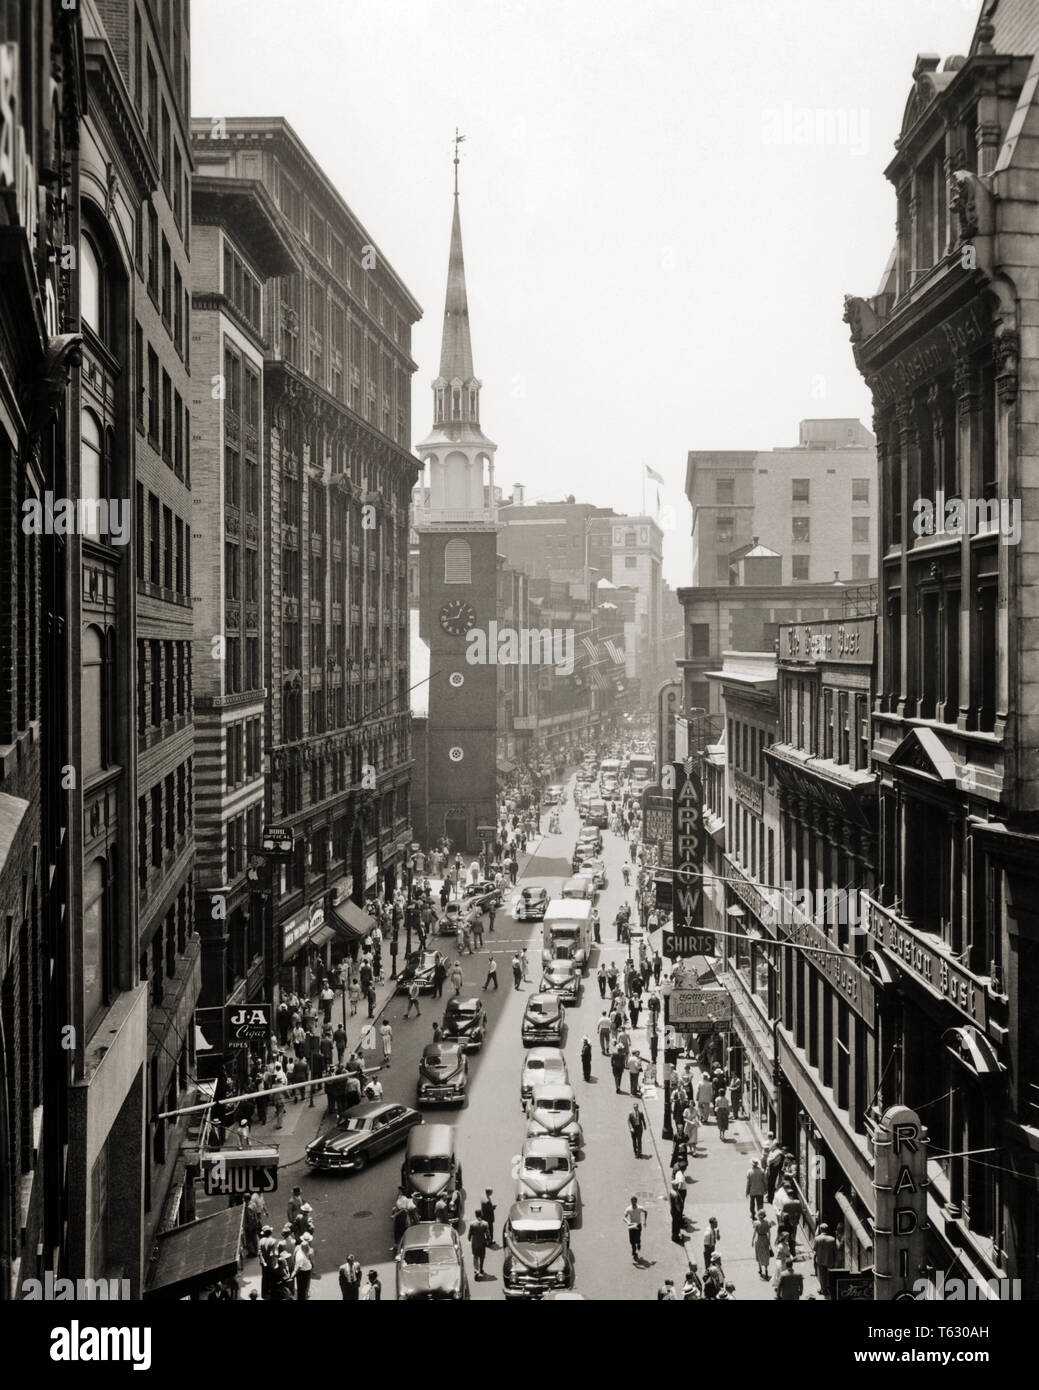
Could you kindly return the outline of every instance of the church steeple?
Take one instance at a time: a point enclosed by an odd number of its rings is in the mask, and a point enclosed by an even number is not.
[[[455,180],[450,245],[439,373],[433,383],[434,419],[432,431],[417,447],[428,471],[428,504],[425,514],[427,520],[439,524],[459,522],[469,526],[495,525],[494,453],[496,446],[480,429],[480,383],[474,372],[461,229],[458,184],[458,147],[465,137],[455,132]]]

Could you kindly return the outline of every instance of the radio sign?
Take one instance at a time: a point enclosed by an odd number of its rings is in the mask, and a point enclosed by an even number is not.
[[[885,1112],[874,1133],[875,1243],[875,1299],[879,1301],[899,1301],[915,1299],[915,1284],[919,1279],[927,1257],[927,1132],[916,1113],[905,1106],[892,1106]]]
[[[205,1191],[207,1195],[245,1196],[255,1193],[270,1193],[277,1190],[279,1153],[276,1148],[239,1151],[220,1151],[207,1154],[202,1159]]]
[[[675,933],[702,931],[704,918],[702,892],[703,832],[703,794],[699,777],[693,767],[687,768],[681,763],[674,763],[673,824],[673,893],[672,916]]]

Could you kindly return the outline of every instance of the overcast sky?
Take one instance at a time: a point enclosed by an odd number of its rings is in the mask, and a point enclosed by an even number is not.
[[[462,130],[461,210],[476,372],[482,381],[482,424],[497,446],[496,481],[526,483],[529,498],[575,496],[623,511],[641,508],[643,464],[661,473],[676,527],[665,543],[665,577],[688,583],[689,513],[683,492],[686,450],[790,446],[802,417],[851,415],[870,423],[870,399],[853,365],[842,295],[875,293],[894,240],[894,197],[882,171],[892,156],[917,52],[966,53],[981,0],[366,0],[195,0],[192,10],[193,113],[200,116],[281,115],[288,119],[425,310],[414,336],[413,434],[420,440],[431,424],[431,381],[437,371],[450,225],[454,129]]]

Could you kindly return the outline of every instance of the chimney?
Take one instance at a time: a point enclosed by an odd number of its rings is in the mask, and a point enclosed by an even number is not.
[[[519,483],[514,483],[513,488],[512,502],[514,506],[524,506],[525,486]]]

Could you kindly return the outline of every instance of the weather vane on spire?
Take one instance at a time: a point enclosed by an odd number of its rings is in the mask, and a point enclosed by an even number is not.
[[[454,141],[455,148],[454,159],[454,191],[456,198],[459,192],[458,183],[459,151],[459,145],[466,140],[465,135],[459,133],[457,126]]]

